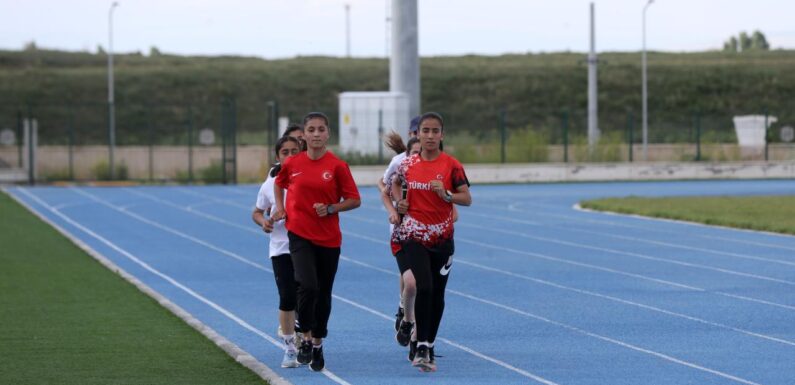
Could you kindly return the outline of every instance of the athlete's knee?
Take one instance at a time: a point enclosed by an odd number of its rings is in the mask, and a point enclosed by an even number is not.
[[[403,293],[406,295],[412,295],[410,296],[416,295],[417,285],[416,281],[411,271],[409,270],[403,274]]]

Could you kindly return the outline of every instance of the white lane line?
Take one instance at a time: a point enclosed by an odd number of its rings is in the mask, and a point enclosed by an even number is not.
[[[653,232],[677,235],[681,235],[684,230],[679,232],[668,230],[658,229],[646,226],[640,226],[606,220],[596,219],[563,214],[554,214],[535,211],[522,210],[518,204],[512,204],[507,207],[503,207],[498,205],[488,205],[488,207],[504,211],[515,212],[520,212],[544,217],[559,218],[577,222],[593,223]],[[795,247],[790,247],[781,245],[762,242],[703,234],[694,234],[688,231],[687,236],[694,236],[707,239],[713,239],[730,242],[758,246],[787,250],[795,250]],[[791,239],[795,238],[795,236],[783,234],[725,227],[711,226],[698,223],[682,222],[675,222],[683,225],[698,226],[710,228],[719,228],[731,232],[735,231],[743,233],[750,233],[770,236],[778,238]],[[663,219],[657,218],[639,217],[639,219],[663,221]],[[601,212],[590,212],[595,215],[605,214]],[[582,213],[587,213],[587,210],[581,210]]]
[[[664,360],[716,375],[733,381],[750,385],[759,385],[758,383],[735,376],[727,373],[702,366],[686,361],[661,353],[640,347],[611,338],[594,333],[566,324],[511,307],[463,293],[452,290],[450,292],[466,297],[472,300],[488,304],[505,310],[564,328],[578,333],[633,350],[660,358]]]
[[[466,346],[443,337],[437,337],[437,339],[447,344],[470,354],[476,357],[490,362],[534,380],[545,385],[558,385],[556,383],[534,374],[526,371],[489,356],[485,355]],[[345,299],[339,298],[341,301],[346,302],[354,306],[359,307],[391,323],[395,321],[393,318],[387,315],[351,302]]]
[[[785,261],[776,259],[760,257],[746,254],[729,252],[677,244],[668,242],[658,241],[637,237],[623,236],[605,232],[566,227],[566,230],[574,231],[620,239],[624,240],[628,240],[639,243],[644,243],[673,248],[708,253],[718,255],[750,260],[761,261],[789,266],[795,266],[795,262]],[[521,212],[528,212],[523,210],[515,208],[516,204],[511,204],[508,211]],[[560,226],[551,225],[550,227],[560,228]]]
[[[475,225],[461,223],[460,226],[469,227],[521,237],[546,242],[597,251],[643,259],[693,268],[706,270],[754,279],[768,281],[793,286],[795,286],[795,281],[791,281],[767,276],[700,264],[665,258],[650,256],[650,255],[594,246],[587,245],[576,242],[571,242],[545,237],[529,235],[519,232]]]
[[[508,248],[464,239],[458,241],[473,244],[479,246],[537,258],[586,268],[639,279],[692,291],[711,293],[736,299],[751,302],[777,307],[789,310],[795,310],[795,306],[788,305],[719,291],[708,290],[700,287],[689,285],[628,272],[585,263],[578,262],[542,254]],[[383,243],[384,241],[380,239],[349,232],[343,232],[343,234],[375,242]],[[345,216],[363,222],[382,224],[381,222],[363,218],[353,214]]]
[[[695,369],[703,371],[746,384],[756,384],[756,383],[713,369],[708,368],[661,353],[643,348],[592,332],[567,324],[505,305],[452,289],[447,289],[446,292],[466,298],[531,318],[560,327],[564,328],[568,330],[637,351],[655,356],[659,358],[689,367]],[[363,262],[354,261],[356,264],[384,272],[390,275],[397,276],[397,273],[378,268]],[[703,323],[709,324],[713,326],[721,326],[704,320]],[[553,284],[553,286],[562,288],[569,289],[561,285]],[[383,315],[383,318],[392,321],[390,317]],[[783,342],[795,346],[795,344],[788,341]],[[459,257],[455,260],[458,263],[462,262]],[[609,298],[611,297],[600,295],[596,295],[600,297]],[[761,336],[754,333],[745,333],[757,336]],[[694,317],[685,317],[689,319],[696,320]],[[674,315],[675,313],[666,311],[666,313]],[[574,289],[576,291],[586,293],[583,291]],[[621,302],[631,302],[622,300]]]
[[[501,250],[510,252],[577,266],[588,268],[631,277],[639,279],[699,292],[707,292],[722,296],[739,300],[761,304],[789,310],[795,310],[795,306],[788,305],[756,298],[718,291],[707,290],[707,289],[666,280],[650,277],[643,275],[608,268],[596,265],[572,261],[547,255],[505,248],[489,244],[481,243],[464,239],[459,241],[471,243],[483,247],[497,248]],[[382,239],[366,236],[359,234],[343,231],[344,234],[374,242],[383,243]],[[354,214],[345,216],[361,221],[384,225],[384,223],[359,217]],[[213,198],[216,202],[243,208],[231,202]],[[190,192],[193,195],[210,198],[212,198],[196,192]],[[363,204],[362,208],[376,210]],[[517,222],[525,222],[520,220],[513,220]]]
[[[73,190],[85,195],[103,205],[139,220],[145,223],[189,240],[211,249],[220,253],[231,257],[236,260],[259,269],[271,272],[273,271],[257,263],[251,261],[240,255],[233,252],[214,245],[187,234],[178,231],[130,212],[118,209],[117,207],[89,193],[81,191],[77,189]],[[512,370],[517,373],[535,380],[537,378],[543,380],[545,384],[554,384],[554,383],[515,367],[496,359],[477,352],[471,348],[467,348],[450,340],[452,346],[456,347],[461,346],[463,350],[474,355],[479,358],[495,363],[505,368]],[[340,296],[334,295],[334,297],[350,304],[354,304],[361,309],[365,309],[369,312],[382,315],[392,321],[391,317],[379,313],[375,310]],[[196,213],[183,208],[184,211],[194,214]],[[326,368],[322,373],[326,373]],[[348,260],[351,258],[344,257]]]
[[[61,227],[42,215],[37,215],[42,219],[68,237],[82,249],[88,251],[108,268],[115,272],[120,272],[122,276],[192,326],[200,331],[237,360],[271,383],[289,385],[287,381],[279,376],[268,367],[197,319],[189,313],[146,285],[141,281],[121,268]],[[284,348],[280,342],[252,326],[224,308],[149,265],[130,253],[67,216],[23,188],[18,188],[21,192],[36,202],[44,209],[49,211],[71,225],[104,244],[151,273],[161,278],[222,314],[236,323],[266,340],[280,349]],[[38,213],[24,202],[20,201],[33,212]],[[349,384],[343,381],[339,384]]]
[[[586,290],[580,289],[533,277],[500,269],[490,267],[480,264],[468,261],[457,256],[455,260],[458,263],[476,268],[509,276],[568,291],[572,291],[584,295],[596,297],[633,306],[700,323],[723,329],[734,331],[754,337],[792,346],[795,346],[795,342],[723,324],[676,312],[653,306],[603,294]],[[350,259],[346,259],[347,261],[361,266],[388,274],[398,276],[395,272],[377,267],[366,263]]]
[[[581,207],[579,202],[570,208],[576,211],[600,215],[611,216],[618,218],[630,218],[644,221],[670,223],[710,229],[717,229],[733,231],[758,235],[765,235],[782,237],[795,238],[795,236],[791,235],[758,230],[748,229],[717,225],[710,225],[697,222],[639,215],[640,214],[629,214],[607,211],[601,211]],[[751,245],[795,251],[794,247],[747,240],[740,240],[733,238],[690,233],[687,235],[694,235],[698,237]],[[653,227],[645,227],[636,227],[645,230],[664,232],[674,234],[681,234],[671,231],[657,230],[653,230]]]
[[[473,225],[461,222],[455,226],[471,227],[479,229],[507,234],[540,241],[554,243],[574,247],[621,255],[671,264],[693,268],[706,270],[754,279],[768,281],[793,286],[795,286],[795,281],[790,281],[758,274],[755,274],[718,267],[653,256],[646,254],[637,253],[608,248],[587,245],[576,242],[565,241],[553,238],[529,235],[525,233],[477,225]],[[372,210],[377,210],[377,209],[363,205],[362,208]]]
[[[643,348],[608,337],[593,333],[583,329],[520,310],[512,307],[447,288],[447,292],[487,304],[510,311],[552,324],[563,328],[627,348],[640,352],[652,355],[662,359],[719,376],[728,379],[745,384],[758,385],[757,383],[735,376],[686,361],[658,352]],[[391,275],[397,274],[383,269],[377,268],[375,269]],[[770,336],[768,339],[778,342],[783,341]],[[761,335],[752,332],[748,332],[749,335],[760,337]],[[392,321],[391,317],[380,313],[387,320]],[[372,266],[358,261],[356,263],[363,266]],[[720,325],[707,321],[703,322],[715,326]],[[383,240],[377,242],[387,244]],[[345,260],[351,261],[351,259],[346,257]],[[346,235],[353,235],[349,231]],[[365,237],[369,240],[374,238]],[[676,314],[671,311],[670,314]],[[734,330],[734,328],[728,327],[730,329]],[[371,312],[378,312],[374,310]],[[735,331],[742,331],[738,329]]]
[[[680,236],[685,232],[687,236],[694,236],[702,238],[725,241],[735,243],[752,245],[785,250],[795,250],[795,248],[777,244],[711,235],[692,233],[685,229],[681,231],[665,230],[657,228],[597,219],[591,218],[600,214],[608,214],[603,212],[591,212],[592,216],[588,217],[523,210],[517,207],[514,211],[524,212],[536,216],[558,218],[579,222],[593,223],[638,230],[669,234]],[[780,238],[791,239],[795,236],[783,234],[725,227],[711,226],[697,223],[672,221],[679,224],[705,227],[710,228],[719,228],[723,230],[765,235]],[[510,208],[497,205],[480,204],[478,205],[504,211],[513,211]],[[637,218],[649,221],[667,221],[659,218],[640,217]],[[588,213],[588,210],[582,209],[579,211],[583,213]]]

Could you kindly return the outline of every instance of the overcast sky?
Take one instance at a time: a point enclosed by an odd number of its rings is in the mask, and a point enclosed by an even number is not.
[[[387,0],[119,0],[120,5],[114,12],[114,52],[147,52],[153,46],[167,53],[198,55],[217,55],[224,54],[279,58],[307,55],[345,56],[345,4],[351,4],[351,54],[356,57],[385,57]],[[589,0],[419,0],[419,50],[422,56],[571,51],[585,52],[588,48]],[[741,31],[762,30],[773,47],[795,49],[795,0],[657,0],[648,10],[647,43],[650,50],[694,51],[720,48],[728,37]],[[0,49],[21,49],[26,42],[35,41],[38,47],[95,52],[98,45],[108,46],[108,12],[112,0],[0,0]],[[646,0],[596,0],[597,51],[636,51],[641,48],[642,10]]]

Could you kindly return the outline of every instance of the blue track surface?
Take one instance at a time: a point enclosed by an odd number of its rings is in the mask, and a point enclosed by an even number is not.
[[[456,254],[446,299],[446,310],[437,342],[438,372],[421,374],[406,361],[406,350],[394,342],[393,317],[398,301],[396,264],[387,247],[388,226],[375,189],[362,187],[363,207],[341,214],[344,241],[327,341],[325,375],[302,368],[280,369],[282,350],[276,338],[278,297],[267,254],[267,238],[250,218],[258,186],[91,188],[10,188],[9,192],[248,352],[293,383],[410,384],[416,383],[483,384],[795,384],[795,237],[578,211],[571,207],[581,199],[610,196],[795,194],[795,181],[712,181],[708,182],[673,182],[473,186],[473,207],[462,209],[456,228]]]

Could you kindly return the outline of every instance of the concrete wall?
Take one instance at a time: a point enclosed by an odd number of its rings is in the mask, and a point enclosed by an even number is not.
[[[795,159],[785,161],[699,162],[567,163],[496,164],[464,164],[471,183],[513,183],[624,180],[720,179],[747,178],[795,178]],[[152,153],[152,171],[156,180],[175,179],[179,173],[186,175],[188,168],[188,152],[186,147],[154,146]],[[238,146],[238,181],[263,180],[271,163],[266,146]],[[149,148],[145,146],[118,147],[116,155],[117,161],[127,165],[129,179],[149,179]],[[73,157],[76,179],[95,179],[93,170],[98,163],[107,162],[107,146],[85,146],[76,148]],[[39,175],[44,178],[57,174],[68,175],[68,148],[61,146],[41,146],[39,152]],[[220,147],[198,147],[194,148],[193,162],[194,174],[198,178],[201,170],[210,166],[213,161],[220,161],[221,155]],[[383,174],[386,165],[371,166],[351,166],[354,177],[359,185],[374,185]],[[0,147],[0,160],[15,167],[18,161],[16,148]]]

